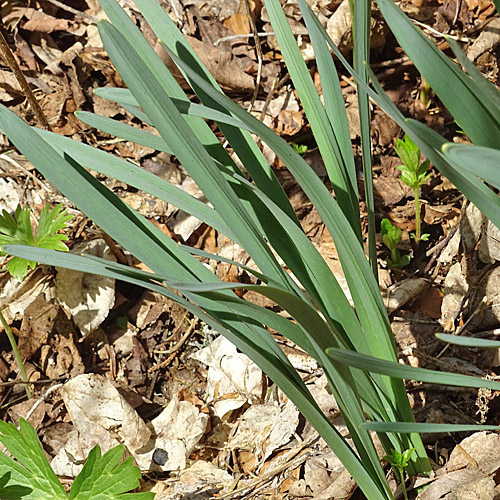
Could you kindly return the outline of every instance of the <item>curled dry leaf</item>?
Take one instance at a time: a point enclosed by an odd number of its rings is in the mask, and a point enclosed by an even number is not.
[[[206,389],[208,401],[213,403],[215,415],[221,418],[228,412],[239,408],[247,402],[261,397],[263,389],[263,373],[246,355],[239,353],[234,345],[224,338],[220,336],[209,346],[193,354],[193,358],[208,366],[207,388]]]
[[[480,55],[494,48],[500,44],[500,19],[498,18],[492,20],[489,24],[482,29],[479,35],[467,51],[467,56],[471,61],[475,61]]]
[[[38,10],[31,8],[26,8],[23,15],[28,19],[22,26],[23,29],[27,31],[33,31],[47,33],[51,33],[55,31],[67,31],[70,26],[70,22],[66,19],[56,18]]]
[[[114,285],[114,279],[60,268],[55,281],[55,291],[58,301],[72,317],[82,334],[86,335],[95,330],[106,318],[114,303],[115,296]],[[103,239],[96,239],[77,245],[72,249],[72,253],[93,255],[112,261],[116,260]]]
[[[412,278],[403,280],[382,291],[383,300],[389,314],[399,309],[416,298],[424,289],[427,284],[427,280],[420,278]]]
[[[254,404],[244,413],[238,423],[238,429],[229,441],[227,445],[230,450],[250,452],[253,456],[251,461],[252,465],[249,469],[254,470],[260,467],[267,458],[279,447],[287,443],[295,431],[298,424],[299,412],[290,400],[281,407],[272,402],[264,404]]]
[[[478,251],[478,257],[483,262],[492,264],[500,260],[500,229],[490,221],[488,219],[483,226],[483,231]]]
[[[234,59],[230,51],[222,44],[217,47],[210,43],[199,40],[191,36],[185,35],[186,39],[219,84],[225,90],[254,91],[255,82],[252,76],[242,70]],[[160,44],[155,45],[155,50],[162,60],[178,81],[185,84],[184,78],[175,64]]]
[[[349,0],[344,0],[335,11],[328,21],[326,29],[332,40],[342,53],[350,53],[353,49],[353,42],[352,25]],[[370,29],[371,31],[371,48],[376,49],[384,46],[388,30],[386,25],[372,17]]]
[[[453,450],[447,465],[437,472],[438,478],[431,484],[418,496],[418,500],[454,499],[494,500],[495,496],[495,473],[500,469],[500,462],[497,451],[500,444],[500,437],[497,433],[480,432],[467,437]]]
[[[153,450],[145,452],[145,456],[150,456],[157,465],[161,466],[162,470],[166,471],[185,470],[187,459],[205,432],[209,415],[201,411],[189,401],[180,401],[175,397],[161,413],[151,422],[150,426],[153,430],[154,440]],[[155,450],[162,450],[162,459],[160,463],[155,456]],[[145,450],[150,450],[152,445],[148,444]]]
[[[202,492],[211,492],[207,494],[215,497],[225,486],[229,487],[234,481],[233,477],[227,472],[206,461],[198,460],[190,467],[177,476],[167,480],[157,482],[151,491],[156,493],[156,498],[160,500],[176,500],[180,498],[190,499],[201,498]]]
[[[81,462],[95,445],[99,444],[104,452],[119,444],[123,444],[136,463],[143,471],[158,470],[168,471],[185,469],[188,457],[205,431],[208,415],[202,413],[191,403],[174,398],[160,415],[147,425],[110,381],[101,376],[93,374],[77,376],[62,387],[61,394],[76,431],[52,461],[57,473],[67,475],[78,473],[81,466]]]
[[[136,412],[120,394],[110,381],[101,376],[93,374],[86,374],[75,377],[64,385],[60,391],[66,407],[77,433],[73,435],[67,446],[61,449],[54,459],[60,473],[61,469],[68,474],[78,471],[79,462],[84,459],[93,447],[98,443],[104,452],[119,444],[124,444],[130,454],[137,460],[137,450],[146,445],[151,437],[151,431]]]
[[[468,325],[471,331],[482,331],[497,328],[500,323],[500,268],[496,267],[487,273],[481,281],[479,287],[475,292],[474,300],[472,306],[472,311],[477,311],[477,313]]]

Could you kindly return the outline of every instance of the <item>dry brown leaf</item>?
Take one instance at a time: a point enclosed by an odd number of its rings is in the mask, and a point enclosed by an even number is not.
[[[478,257],[482,262],[492,264],[500,260],[500,231],[497,226],[493,224],[490,220],[487,220],[484,225],[478,252]]]
[[[445,279],[444,284],[444,295],[441,308],[441,319],[440,321],[445,331],[451,331],[454,327],[454,322],[460,313],[461,312],[462,304],[464,298],[468,292],[469,286],[462,270],[462,265],[458,262],[451,266]]]
[[[274,130],[280,135],[292,136],[298,133],[302,128],[304,124],[303,112],[285,109],[280,111],[278,116],[275,122]]]
[[[335,11],[328,21],[326,29],[332,40],[342,53],[347,53],[353,51],[353,40],[351,16],[349,4],[349,0],[344,0]],[[388,32],[388,28],[386,24],[372,17],[370,29],[371,31],[371,49],[382,48],[385,44],[386,36]]]
[[[23,358],[30,360],[40,349],[40,365],[45,375],[51,378],[56,378],[62,375],[77,375],[84,371],[84,365],[75,343],[75,335],[74,328],[60,307],[45,299],[44,295],[40,294],[35,301],[28,306],[25,311],[19,335],[19,350]]]
[[[475,61],[479,56],[489,50],[493,49],[500,44],[500,18],[495,18],[486,26],[481,31],[478,37],[469,48],[467,51],[467,56],[471,61]]]
[[[396,283],[387,289],[381,291],[384,303],[385,306],[389,314],[399,309],[419,296],[427,285],[427,280],[422,278],[409,278]]]
[[[46,300],[43,294],[40,294],[25,310],[23,319],[20,330],[19,344],[18,345],[21,356],[25,359],[29,359],[39,350],[41,346],[47,343],[49,336],[53,330],[57,315],[59,314],[59,307],[53,303]]]
[[[223,25],[232,31],[237,34],[246,34],[250,33],[250,25],[247,14],[236,13],[231,16],[223,21]],[[242,39],[242,41],[247,42],[246,38]]]
[[[217,47],[208,42],[204,42],[190,36],[185,37],[200,58],[202,62],[207,68],[219,84],[226,90],[253,91],[255,84],[253,77],[242,70],[234,60],[231,53],[223,43]],[[186,84],[182,75],[175,64],[158,42],[155,48],[157,53],[177,80]]]
[[[51,33],[55,31],[67,31],[71,24],[67,19],[59,19],[34,9],[29,8],[24,11],[24,16],[29,20],[22,25],[24,30],[46,33]]]
[[[418,496],[418,500],[434,500],[438,498],[445,500],[493,500],[495,491],[495,472],[500,468],[500,462],[498,458],[498,448],[500,444],[500,437],[497,433],[480,432],[466,438],[454,449],[446,466],[437,472],[439,477]]]
[[[166,500],[172,500],[182,498],[193,498],[200,497],[200,492],[209,492],[213,497],[217,497],[217,493],[221,491],[224,487],[230,488],[234,481],[233,477],[226,471],[219,468],[209,462],[202,460],[198,460],[193,465],[171,479],[156,482],[152,490],[157,495],[156,498]]]
[[[105,320],[114,302],[114,279],[66,269],[59,269],[55,282],[55,289],[57,298],[84,335],[93,331]],[[112,261],[117,261],[110,249],[102,239],[96,239],[75,246],[71,251],[79,254],[83,253],[100,257]]]
[[[239,353],[234,345],[221,336],[207,347],[194,353],[191,357],[208,366],[207,386],[206,390],[208,400],[213,406],[215,415],[221,418],[228,412],[241,407],[248,401],[252,401],[261,397],[263,388],[262,372],[245,354]]]
[[[92,374],[85,374],[74,378],[65,384],[60,391],[69,414],[77,431],[76,440],[72,446],[80,447],[83,457],[98,443],[105,452],[118,444],[123,444],[139,463],[138,450],[147,444],[151,436],[151,431],[135,411],[120,394],[110,381],[98,375]],[[68,471],[78,470],[73,465],[83,458],[80,453],[69,457],[64,448],[55,458],[59,471],[63,467],[65,458]],[[143,469],[149,469],[150,458],[139,464]]]

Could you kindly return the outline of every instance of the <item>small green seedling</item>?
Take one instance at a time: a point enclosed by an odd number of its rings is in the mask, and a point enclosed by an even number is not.
[[[58,204],[51,210],[47,204],[41,211],[36,236],[34,235],[31,223],[31,213],[26,205],[23,209],[19,204],[16,209],[14,217],[4,209],[0,215],[0,256],[7,254],[1,250],[3,246],[9,244],[17,244],[64,251],[69,251],[63,242],[69,238],[63,234],[54,234],[65,227],[72,216],[67,214],[67,210],[62,211],[62,205]],[[0,309],[0,322],[3,326],[13,350],[22,378],[25,383],[25,388],[28,398],[32,397],[23,363],[19,353],[15,338]],[[14,256],[7,264],[7,271],[21,282],[28,271],[28,266],[33,270],[37,263]]]
[[[391,257],[387,260],[387,264],[391,267],[397,269],[401,269],[408,265],[410,261],[410,257],[407,255],[401,255],[397,247],[400,241],[402,232],[400,228],[393,226],[389,220],[389,219],[384,218],[381,223],[381,234],[383,242],[387,248],[391,251]]]
[[[141,474],[140,469],[132,464],[132,456],[121,462],[124,449],[121,444],[102,455],[98,445],[91,450],[81,471],[75,479],[68,495],[50,465],[35,431],[27,421],[20,419],[20,431],[13,424],[0,421],[0,440],[15,459],[0,451],[0,498],[15,500],[87,500],[91,499],[108,500],[153,500],[155,495],[151,492],[135,493],[125,493],[138,487]]]
[[[297,144],[293,142],[289,142],[289,146],[290,144],[296,153],[297,152],[299,155],[303,156],[307,153],[308,149],[308,146],[305,144]]]
[[[430,86],[423,76],[421,76],[420,97],[419,95],[420,99],[421,102],[424,106],[426,110],[430,107],[431,101],[431,94],[432,90]]]
[[[23,209],[19,204],[16,209],[14,217],[5,210],[0,215],[0,255],[6,255],[2,250],[3,245],[14,244],[25,245],[48,249],[52,249],[62,251],[69,251],[63,242],[69,239],[63,234],[54,234],[66,227],[68,221],[73,217],[67,214],[67,210],[62,211],[62,205],[58,204],[52,209],[47,205],[41,210],[38,228],[35,236],[32,230],[30,209],[26,206]],[[18,257],[14,257],[7,263],[7,269],[10,274],[21,281],[28,272],[28,266],[32,269],[36,267],[36,262],[26,260]]]
[[[404,164],[397,167],[401,172],[400,178],[406,185],[414,190],[416,218],[416,232],[412,236],[416,242],[428,240],[430,234],[421,234],[420,205],[419,193],[420,187],[430,178],[430,173],[427,174],[429,163],[428,159],[420,164],[420,151],[417,145],[413,142],[409,136],[405,134],[405,140],[398,139],[395,148],[396,152]]]
[[[403,492],[405,500],[408,500],[407,491],[406,491],[404,475],[404,470],[408,467],[411,457],[415,451],[415,447],[401,453],[393,449],[392,449],[390,455],[385,455],[383,458],[389,462],[393,469],[398,471],[399,477],[403,488]]]

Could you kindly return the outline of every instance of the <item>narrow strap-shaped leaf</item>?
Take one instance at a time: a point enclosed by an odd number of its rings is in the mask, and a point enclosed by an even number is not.
[[[207,106],[203,106],[192,102],[173,98],[172,102],[181,114],[200,117],[206,119],[228,124],[246,130],[248,129],[245,124],[231,116],[227,114],[211,108]],[[103,96],[120,104],[131,106],[139,107],[139,104],[128,89],[116,88],[101,88],[94,91],[98,95]],[[92,113],[84,112],[78,112],[79,115],[84,116]],[[96,91],[101,90],[101,92]]]
[[[500,348],[500,341],[496,340],[485,339],[472,337],[454,335],[441,333],[434,334],[440,340],[452,344],[466,347],[481,348],[493,348],[497,349]]]
[[[333,359],[339,362],[344,363],[359,369],[382,374],[395,378],[419,381],[429,383],[476,388],[485,388],[500,391],[500,382],[490,380],[486,380],[478,377],[413,367],[407,365],[403,365],[396,362],[378,359],[364,354],[347,351],[335,348],[329,348],[326,353]]]
[[[375,278],[378,279],[378,273],[375,218],[375,211],[373,189],[371,132],[370,127],[371,115],[368,94],[358,85],[357,90],[358,106],[360,122],[360,128],[365,199],[368,223],[368,253],[370,262]],[[370,52],[371,0],[358,0],[352,3],[355,5],[352,13],[353,25],[354,51],[354,66],[358,73],[363,79],[365,84],[368,84],[369,79],[366,68],[369,64]]]
[[[356,235],[361,239],[361,228],[359,218],[359,206],[356,180],[343,162],[343,157],[340,151],[338,143],[318,94],[285,16],[279,0],[265,0],[265,4],[282,53],[292,80],[297,91],[319,148],[327,171],[333,186],[339,204]]]
[[[465,170],[472,176],[479,177],[496,188],[500,188],[500,150],[472,145],[449,143],[442,145],[442,150],[446,157],[449,161]]]
[[[160,134],[198,185],[203,187],[204,193],[220,215],[233,230],[247,251],[264,273],[288,287],[289,283],[283,276],[283,271],[261,237],[255,224],[210,156],[200,143],[194,132],[185,121],[142,60],[118,30],[105,21],[101,21],[98,26],[105,48],[120,74],[147,114],[152,120]]]
[[[426,423],[404,422],[367,422],[361,425],[367,429],[373,431],[387,433],[438,433],[461,432],[476,432],[489,430],[490,431],[500,431],[500,427],[491,425],[482,425],[478,424],[474,425],[462,424],[442,424]]]
[[[285,211],[292,220],[298,225],[298,220],[287,197],[270,166],[255,142],[249,133],[237,127],[219,123],[219,127],[239,158],[245,159],[245,166],[255,183]],[[167,14],[156,0],[135,0],[136,4],[161,42],[167,45],[171,51],[183,58],[187,65],[191,67],[217,92],[222,92],[214,78],[203,64],[198,56]],[[195,87],[195,91],[203,103],[215,109],[218,105],[202,91]],[[234,173],[241,173],[234,163],[230,165]],[[106,2],[112,1],[116,3],[116,0],[106,0]],[[178,97],[170,93],[170,97]],[[187,81],[192,83],[188,76]]]
[[[53,147],[62,157],[68,155],[81,164],[103,174],[121,181],[131,186],[149,193],[158,198],[169,203],[190,214],[220,231],[233,240],[236,238],[233,233],[215,211],[204,203],[185,192],[179,188],[153,174],[109,153],[70,139],[38,128],[32,129],[41,136],[50,140]]]

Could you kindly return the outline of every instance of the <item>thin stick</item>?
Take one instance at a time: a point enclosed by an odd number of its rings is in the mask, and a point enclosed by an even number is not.
[[[31,399],[33,397],[30,389],[28,385],[28,380],[22,359],[21,358],[17,345],[17,344],[11,329],[0,309],[0,322],[2,323],[14,353],[15,358],[19,368],[21,376],[25,384],[25,389],[28,399]]]
[[[24,75],[21,70],[0,28],[0,51],[5,58],[9,66],[13,72],[22,89],[25,96],[29,102],[38,121],[43,128],[50,130],[50,126]]]
[[[250,5],[249,0],[245,0],[245,4],[248,18],[253,34],[255,43],[255,47],[257,56],[258,66],[257,77],[254,92],[249,106],[247,110],[249,113],[252,110],[257,97],[260,87],[262,71],[263,61],[263,54],[261,45],[260,40],[255,22],[253,18]]]
[[[98,20],[98,19],[90,15],[73,8],[57,0],[46,0],[50,3],[64,10],[77,16],[85,18],[91,21],[92,23],[97,24]]]
[[[27,413],[25,417],[25,420],[29,420],[29,419],[40,405],[48,396],[63,386],[64,384],[60,383],[50,387],[35,403]]]
[[[221,43],[228,41],[242,38],[255,37],[255,33],[249,33],[245,34],[237,34],[224,37],[220,38],[214,42],[213,46],[217,46]],[[258,32],[256,35],[259,37],[275,36],[275,32]],[[308,35],[307,31],[292,31],[293,36],[306,36]]]

